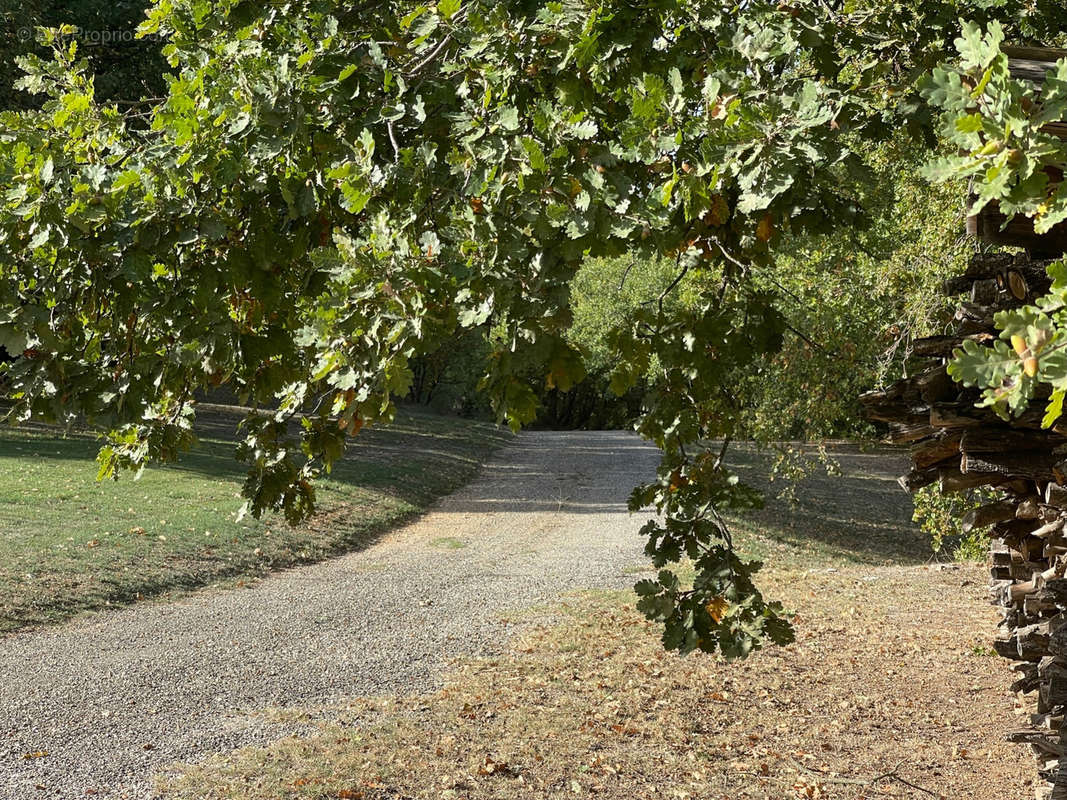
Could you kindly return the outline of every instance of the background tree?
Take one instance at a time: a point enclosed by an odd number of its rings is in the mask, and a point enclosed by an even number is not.
[[[165,88],[164,73],[167,67],[160,53],[162,44],[156,39],[136,36],[150,3],[145,0],[80,0],[61,2],[54,0],[0,0],[0,108],[27,108],[35,104],[33,95],[15,90],[14,85],[22,75],[15,59],[33,52],[45,55],[36,45],[37,28],[70,25],[78,30],[69,35],[81,43],[83,56],[87,57],[96,80],[97,97],[102,101],[115,100],[127,103],[160,95]]]

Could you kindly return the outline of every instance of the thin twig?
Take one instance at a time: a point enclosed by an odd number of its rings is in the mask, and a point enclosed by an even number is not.
[[[112,101],[117,105],[129,106],[134,107],[144,105],[153,105],[163,102],[168,98],[162,97],[148,97],[135,100],[116,99]]]
[[[394,164],[399,163],[399,147],[396,139],[392,120],[387,120],[387,128],[388,136],[394,152]]]
[[[435,60],[449,43],[452,41],[452,35],[448,34],[434,49],[430,54],[408,71],[407,77],[414,77],[423,69]]]
[[[937,793],[902,778],[898,773],[899,768],[908,759],[902,759],[890,770],[869,779],[857,779],[837,778],[826,776],[823,772],[808,767],[791,758],[792,763],[800,770],[817,777],[822,782],[856,786],[871,785],[889,779],[894,780],[929,795],[937,797]]]
[[[660,295],[658,299],[658,309],[661,317],[663,314],[663,303],[665,299],[679,284],[689,271],[689,264],[685,264],[681,270],[671,283]],[[676,261],[676,266],[681,261],[682,251],[679,251],[678,257]]]
[[[809,345],[827,355],[834,356],[839,354],[835,351],[831,351],[811,339],[783,318],[782,325]]]
[[[710,237],[710,241],[714,242],[726,259],[743,271],[747,271],[749,266],[740,261],[728,252],[718,238],[714,237]]]
[[[622,291],[629,274],[636,263],[636,255],[633,255],[629,264],[621,277],[617,291]]]
[[[732,441],[731,437],[727,436],[724,439],[718,456],[715,463],[715,469],[718,469],[722,467],[728,449]]]

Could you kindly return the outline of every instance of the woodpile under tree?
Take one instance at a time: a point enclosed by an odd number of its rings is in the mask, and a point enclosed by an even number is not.
[[[899,481],[910,492],[935,483],[943,494],[983,487],[995,488],[1002,498],[969,513],[963,518],[963,530],[991,529],[991,596],[1003,615],[993,646],[997,653],[1017,662],[1012,668],[1019,674],[1012,689],[1037,695],[1030,727],[1010,733],[1009,740],[1028,744],[1037,757],[1042,784],[1036,795],[1041,800],[1067,800],[1067,561],[1067,424],[1041,430],[1045,398],[1038,398],[1028,412],[1008,423],[990,410],[976,407],[980,392],[957,385],[945,371],[953,350],[969,338],[986,344],[997,336],[993,313],[1031,302],[1049,287],[1044,261],[1002,253],[974,255],[965,274],[946,282],[945,291],[953,295],[966,291],[970,298],[958,305],[953,333],[914,341],[913,354],[928,365],[882,392],[872,392],[862,397],[869,417],[890,424],[892,442],[911,444],[912,470]]]
[[[1006,220],[993,203],[968,219],[968,232],[987,243],[1025,248],[1023,253],[982,253],[974,255],[965,273],[944,283],[946,295],[967,297],[958,304],[951,333],[915,340],[911,354],[921,362],[918,370],[885,391],[869,393],[862,398],[869,418],[890,424],[892,442],[911,444],[912,470],[899,481],[910,492],[935,483],[944,494],[984,487],[992,488],[1000,498],[966,514],[962,521],[963,530],[989,529],[991,537],[991,598],[1003,615],[993,645],[997,653],[1014,661],[1014,691],[1035,696],[1029,727],[1008,733],[1009,740],[1029,745],[1039,764],[1038,800],[1067,800],[1067,521],[1067,421],[1044,431],[1041,424],[1050,390],[1037,394],[1027,412],[1008,422],[989,409],[976,407],[982,393],[953,382],[945,369],[955,350],[969,339],[987,345],[998,337],[993,314],[1034,302],[1050,288],[1046,265],[1067,250],[1067,225],[1060,225],[1044,236],[1035,235],[1032,221],[1022,218]],[[1013,76],[1041,75],[1063,52],[1005,47]],[[1055,133],[1067,136],[1067,125],[1057,122]]]

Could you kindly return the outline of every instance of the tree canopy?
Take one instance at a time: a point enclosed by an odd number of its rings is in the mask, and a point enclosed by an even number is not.
[[[388,421],[413,378],[409,364],[464,328],[494,326],[482,386],[500,416],[517,428],[535,418],[538,396],[527,375],[564,391],[586,374],[582,354],[569,338],[571,281],[586,258],[628,256],[668,263],[672,276],[658,296],[621,319],[608,337],[613,389],[623,393],[654,370],[636,430],[664,451],[657,480],[634,491],[630,507],[663,512],[645,527],[648,553],[662,572],[637,586],[644,613],[663,622],[667,647],[744,656],[764,640],[788,641],[792,634],[779,606],[764,600],[751,580],[759,565],[738,558],[721,512],[760,502],[728,469],[725,444],[749,425],[753,406],[739,401],[737,377],[767,374],[794,326],[779,269],[836,269],[838,257],[797,265],[798,241],[813,249],[822,235],[869,228],[876,199],[871,150],[904,136],[934,147],[940,127],[934,105],[952,115],[951,145],[984,149],[998,110],[971,111],[962,94],[1003,90],[1014,113],[1022,106],[989,37],[1054,44],[1067,16],[1057,2],[697,2],[689,0],[518,2],[467,0],[347,4],[331,0],[156,0],[140,31],[161,39],[168,66],[163,95],[120,104],[104,98],[70,28],[41,32],[54,57],[26,56],[21,88],[43,98],[39,109],[0,116],[0,345],[23,356],[2,369],[12,418],[88,424],[105,434],[100,476],[176,458],[193,439],[196,391],[225,383],[251,406],[237,454],[249,467],[246,510],[302,518],[314,508],[314,478],[333,463],[363,426]],[[685,556],[696,564],[696,581],[684,587],[669,566]],[[1059,83],[1051,83],[1039,105],[1058,113]],[[1031,109],[1020,123],[1035,138],[1043,117]],[[1004,179],[1037,190],[1017,164]],[[933,69],[954,54],[957,37],[963,51],[956,68]],[[972,168],[950,160],[942,174],[974,174]],[[1004,197],[1003,186],[987,173],[988,195]],[[1020,197],[1018,209],[1044,212]]]

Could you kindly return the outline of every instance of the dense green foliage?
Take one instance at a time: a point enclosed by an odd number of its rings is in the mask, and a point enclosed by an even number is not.
[[[655,302],[674,279],[675,267],[671,260],[655,257],[639,257],[634,254],[607,258],[593,258],[584,262],[570,283],[570,309],[571,321],[566,333],[567,341],[582,353],[586,377],[566,392],[553,388],[541,388],[539,398],[542,408],[537,423],[566,428],[630,428],[640,411],[642,399],[657,379],[654,364],[620,395],[611,390],[611,379],[616,363],[608,341],[610,334],[625,320],[630,319],[644,307]],[[666,299],[669,306],[691,304],[696,298],[692,292],[685,288]]]
[[[725,442],[747,431],[775,358],[808,357],[796,340],[798,301],[832,337],[872,336],[853,321],[842,327],[823,296],[843,307],[852,269],[845,237],[824,246],[818,236],[868,227],[879,204],[868,155],[907,131],[934,140],[918,83],[950,50],[962,16],[1012,25],[1013,35],[1039,41],[1061,27],[1063,12],[1053,3],[777,3],[445,0],[349,5],[329,0],[258,3],[236,0],[157,0],[142,31],[163,39],[172,74],[164,98],[132,114],[102,98],[73,38],[52,32],[55,60],[30,59],[24,88],[46,98],[40,111],[0,120],[0,344],[24,355],[5,374],[15,419],[85,420],[107,434],[100,475],[176,457],[191,442],[197,389],[225,383],[253,406],[238,453],[250,470],[244,491],[252,515],[274,509],[297,521],[314,507],[313,479],[340,457],[349,435],[394,416],[394,398],[411,392],[412,367],[468,328],[493,330],[481,385],[499,415],[518,427],[539,413],[533,374],[545,389],[566,391],[586,376],[583,356],[569,337],[571,281],[587,258],[627,256],[672,266],[670,283],[618,323],[606,340],[611,386],[621,395],[649,381],[637,429],[665,453],[658,478],[634,492],[630,506],[663,512],[643,530],[660,575],[637,585],[642,611],[664,623],[667,647],[745,655],[765,639],[787,642],[792,634],[777,605],[763,601],[751,578],[760,565],[739,559],[721,512],[759,504],[759,496],[729,472]],[[687,555],[696,565],[695,581],[683,586],[669,566]],[[796,292],[779,279],[781,269],[808,276],[816,290]]]
[[[744,410],[738,436],[761,442],[863,435],[873,432],[858,403],[860,393],[900,377],[911,338],[936,333],[955,309],[939,288],[943,280],[962,271],[972,244],[963,235],[964,193],[960,186],[932,187],[917,175],[927,152],[898,142],[877,149],[865,159],[871,176],[864,201],[872,224],[863,230],[845,229],[835,234],[795,237],[783,243],[773,272],[758,276],[768,291],[777,291],[786,328],[781,350],[763,362],[745,366],[726,379]],[[543,392],[542,403],[549,408],[537,422],[563,427],[629,427],[645,394],[654,390],[658,363],[654,356],[639,384],[614,401],[608,384],[616,361],[607,343],[610,332],[655,302],[677,274],[671,259],[622,257],[586,260],[571,282],[569,342],[581,351],[588,376],[567,393]],[[667,308],[698,304],[702,292],[722,281],[722,271],[708,268],[678,287],[666,300]]]
[[[959,52],[958,66],[936,69],[922,91],[931,104],[944,110],[944,135],[960,151],[931,165],[930,174],[936,178],[973,177],[974,213],[995,200],[1007,216],[1022,215],[1034,218],[1036,232],[1044,233],[1067,218],[1067,190],[1049,174],[1049,169],[1059,170],[1067,160],[1067,143],[1044,129],[1046,124],[1067,119],[1067,60],[1061,59],[1039,87],[1011,77],[1007,57],[1001,50],[1006,34],[1003,26],[992,22],[984,32],[979,25],[968,24],[956,45]]]
[[[930,102],[944,110],[945,134],[960,151],[931,166],[931,176],[942,179],[961,176],[972,178],[977,209],[995,201],[1007,216],[1022,215],[1033,219],[1035,232],[1043,233],[1067,219],[1067,193],[1061,180],[1052,179],[1067,166],[1067,143],[1045,129],[1046,124],[1067,119],[1067,59],[1060,59],[1039,87],[1011,77],[1006,56],[1000,51],[1006,35],[1001,26],[993,23],[985,29],[969,24],[957,44],[960,58],[957,67],[936,70],[924,91]],[[1050,427],[1062,416],[1067,383],[1067,261],[1050,265],[1051,293],[1033,305],[998,313],[995,319],[1002,335],[990,348],[968,341],[957,353],[948,371],[960,382],[983,389],[983,403],[1005,417],[1026,411],[1040,383],[1052,387],[1043,424]]]
[[[872,432],[858,404],[859,394],[899,378],[906,365],[910,339],[939,332],[954,310],[939,288],[943,280],[962,271],[971,244],[963,235],[963,191],[955,185],[934,190],[917,175],[926,153],[895,141],[869,154],[864,203],[872,222],[862,230],[845,228],[831,235],[797,237],[777,256],[775,273],[756,278],[778,294],[788,329],[782,349],[750,376],[738,376],[746,397],[745,437],[765,441],[865,435]]]

